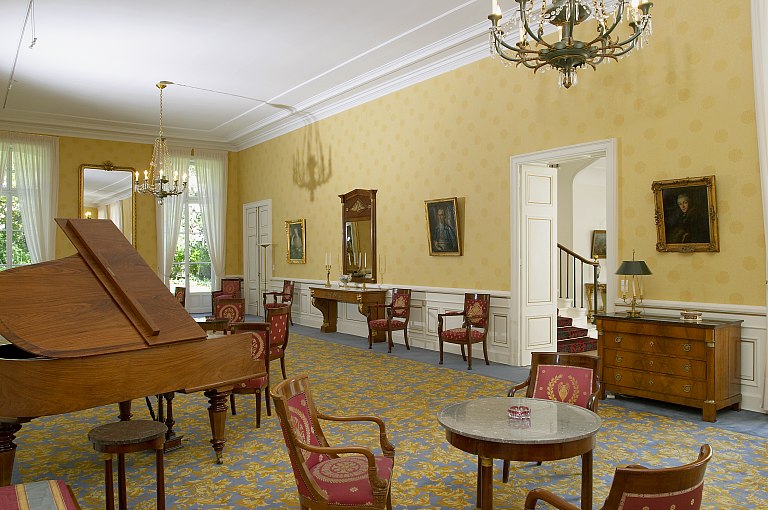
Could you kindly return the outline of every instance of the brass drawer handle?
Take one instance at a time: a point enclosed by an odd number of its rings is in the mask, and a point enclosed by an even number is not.
[[[691,345],[687,343],[683,345],[683,350],[687,352],[689,352],[691,349]]]
[[[654,361],[652,360],[650,360],[649,363],[650,366],[653,366],[654,365]]]
[[[683,391],[687,393],[690,393],[691,391],[691,385],[686,384],[686,385],[683,386]]]
[[[622,375],[620,374],[615,374],[615,376],[614,376],[616,381],[621,381],[622,377]]]
[[[691,365],[688,363],[683,366],[684,371],[689,372],[691,369]]]
[[[623,356],[617,355],[615,359],[615,360],[617,363],[621,363],[623,360]]]
[[[649,343],[649,346],[652,347],[654,346],[654,342],[652,339]]]
[[[622,339],[622,337],[620,336],[616,336],[614,340],[616,344],[617,343],[621,343]]]

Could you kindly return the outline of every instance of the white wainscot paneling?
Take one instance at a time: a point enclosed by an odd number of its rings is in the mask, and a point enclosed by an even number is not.
[[[553,324],[553,318],[547,314],[543,316],[530,316],[526,318],[527,337],[530,343],[526,346],[528,350],[538,349],[551,346],[555,343],[552,338]]]

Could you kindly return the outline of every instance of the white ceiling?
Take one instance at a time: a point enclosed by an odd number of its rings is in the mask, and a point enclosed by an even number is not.
[[[239,150],[306,124],[489,55],[487,36],[490,0],[390,0],[373,4],[356,0],[296,1],[240,0],[129,0],[32,0],[34,16],[25,23],[31,0],[0,0],[0,129],[121,140],[151,142],[158,132],[159,93],[154,84],[164,80],[187,86],[170,85],[164,90],[163,126],[170,143]],[[261,100],[290,106],[301,113],[264,104]],[[512,0],[503,0],[503,8],[512,9]]]

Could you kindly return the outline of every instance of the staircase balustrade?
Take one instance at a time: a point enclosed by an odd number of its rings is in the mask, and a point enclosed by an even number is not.
[[[594,283],[597,290],[597,288],[600,266],[596,260],[591,260],[576,253],[558,243],[558,264],[559,298],[573,299],[573,307],[584,308],[586,297],[585,283]],[[598,291],[593,292],[593,301],[592,311],[598,311]],[[585,282],[585,267],[591,267],[592,275],[592,282]],[[594,322],[594,312],[592,316],[587,319]]]

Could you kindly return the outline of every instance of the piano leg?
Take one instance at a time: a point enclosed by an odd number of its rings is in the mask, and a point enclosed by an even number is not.
[[[6,486],[11,484],[11,480],[17,445],[13,442],[15,435],[21,428],[21,424],[15,423],[0,423],[0,486]]]
[[[210,424],[212,432],[212,437],[211,442],[215,451],[217,464],[223,464],[222,455],[225,442],[225,434],[226,418],[228,410],[227,401],[231,391],[226,391],[220,392],[216,390],[207,390],[203,393],[209,400],[209,408],[208,408]]]
[[[118,417],[120,421],[128,421],[132,418],[131,407],[131,400],[125,401],[119,403],[119,415]]]
[[[161,402],[163,397],[165,398],[167,406],[167,411],[164,422],[167,428],[165,443],[164,448],[164,452],[169,452],[181,448],[183,435],[178,435],[174,429],[175,421],[173,414],[173,407],[172,403],[175,396],[175,392],[169,392],[158,396],[158,412],[161,412],[162,406]],[[164,421],[161,417],[159,421]]]

